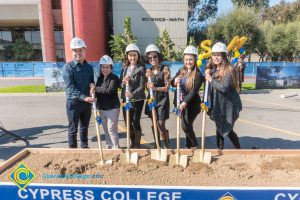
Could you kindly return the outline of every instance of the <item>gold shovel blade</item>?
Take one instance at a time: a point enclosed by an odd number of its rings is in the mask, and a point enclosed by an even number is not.
[[[126,152],[121,154],[120,155],[120,163],[124,164],[131,163],[137,165],[138,161],[138,156],[137,152],[131,153],[133,152]]]
[[[202,162],[208,164],[212,163],[211,162],[211,152],[206,152],[205,150],[203,154],[201,150],[195,150],[194,153],[193,158],[193,162],[197,163],[198,162]]]
[[[179,165],[185,168],[187,167],[188,163],[188,159],[187,155],[180,155],[180,154],[178,155],[177,153],[175,154],[170,155],[169,163],[172,165]]]
[[[99,165],[103,166],[104,165],[112,165],[113,163],[113,161],[111,160],[104,160],[106,161],[101,161],[100,160]]]
[[[168,157],[167,150],[168,149],[161,149],[159,154],[159,152],[156,148],[155,150],[151,150],[151,159],[155,160],[160,161],[166,162],[167,160],[167,155]]]

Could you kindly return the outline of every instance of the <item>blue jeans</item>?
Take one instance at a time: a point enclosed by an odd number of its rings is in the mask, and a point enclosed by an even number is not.
[[[88,146],[88,128],[91,116],[91,104],[86,102],[75,100],[67,100],[66,103],[66,110],[69,124],[68,125],[68,138],[69,148],[77,148],[77,141],[78,123],[80,123],[80,133],[81,147],[83,148],[87,148]]]

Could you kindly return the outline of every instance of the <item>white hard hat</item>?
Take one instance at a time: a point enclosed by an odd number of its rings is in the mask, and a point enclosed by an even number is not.
[[[85,43],[81,38],[77,37],[76,37],[72,39],[70,44],[70,48],[73,49],[80,48],[84,48],[82,47],[86,48],[86,44]]]
[[[105,64],[109,65],[113,65],[113,61],[111,57],[107,55],[105,55],[101,57],[99,61],[100,66],[101,65],[105,65]]]
[[[126,48],[126,53],[128,53],[130,51],[138,51],[136,52],[140,53],[140,51],[137,45],[136,45],[132,43],[133,44],[129,44]]]
[[[147,46],[145,53],[153,52],[157,52],[160,53],[160,52],[157,46],[153,44],[151,44]]]
[[[227,48],[225,44],[221,42],[217,42],[217,43],[213,45],[212,49],[212,53],[223,52],[228,53]]]
[[[190,45],[188,46],[184,49],[184,54],[190,54],[198,56],[198,51],[194,46]]]

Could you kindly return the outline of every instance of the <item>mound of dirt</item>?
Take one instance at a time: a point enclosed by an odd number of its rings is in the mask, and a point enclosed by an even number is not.
[[[174,166],[167,163],[151,160],[149,155],[140,155],[138,165],[128,164],[120,164],[118,155],[109,154],[105,155],[105,159],[113,159],[113,165],[105,166],[99,166],[99,154],[95,153],[88,154],[86,153],[63,153],[59,154],[53,153],[31,153],[22,160],[36,175],[35,183],[54,183],[77,184],[98,184],[121,185],[149,185],[214,186],[296,186],[300,187],[300,155],[292,155],[286,156],[251,154],[226,155],[214,157],[212,163],[208,165],[201,163],[193,163],[190,161],[188,167],[185,169],[179,166]],[[17,163],[9,169],[3,172],[0,176],[1,181],[9,181],[8,174],[19,164]]]

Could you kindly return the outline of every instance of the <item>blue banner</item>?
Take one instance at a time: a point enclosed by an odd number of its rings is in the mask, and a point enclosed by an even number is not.
[[[45,184],[30,184],[25,189],[21,190],[15,185],[12,183],[0,183],[0,200],[12,200],[17,199],[34,200],[38,199],[49,200],[125,200],[299,200],[300,196],[300,188],[261,188],[239,187],[241,188],[233,187],[202,187],[180,186],[122,186],[100,185],[81,185]]]
[[[0,77],[44,77],[44,68],[62,68],[66,62],[0,62]],[[257,66],[275,66],[290,67],[299,66],[300,64],[299,62],[246,62],[245,77],[255,77],[257,72]],[[170,66],[171,73],[171,77],[174,77],[176,73],[182,66],[184,62],[176,61],[165,61],[161,64]],[[119,76],[121,72],[122,66],[122,62],[115,62],[113,69],[114,73]],[[89,62],[94,68],[96,76],[99,72],[99,67],[98,62]],[[204,69],[203,67],[199,69],[204,75]]]

